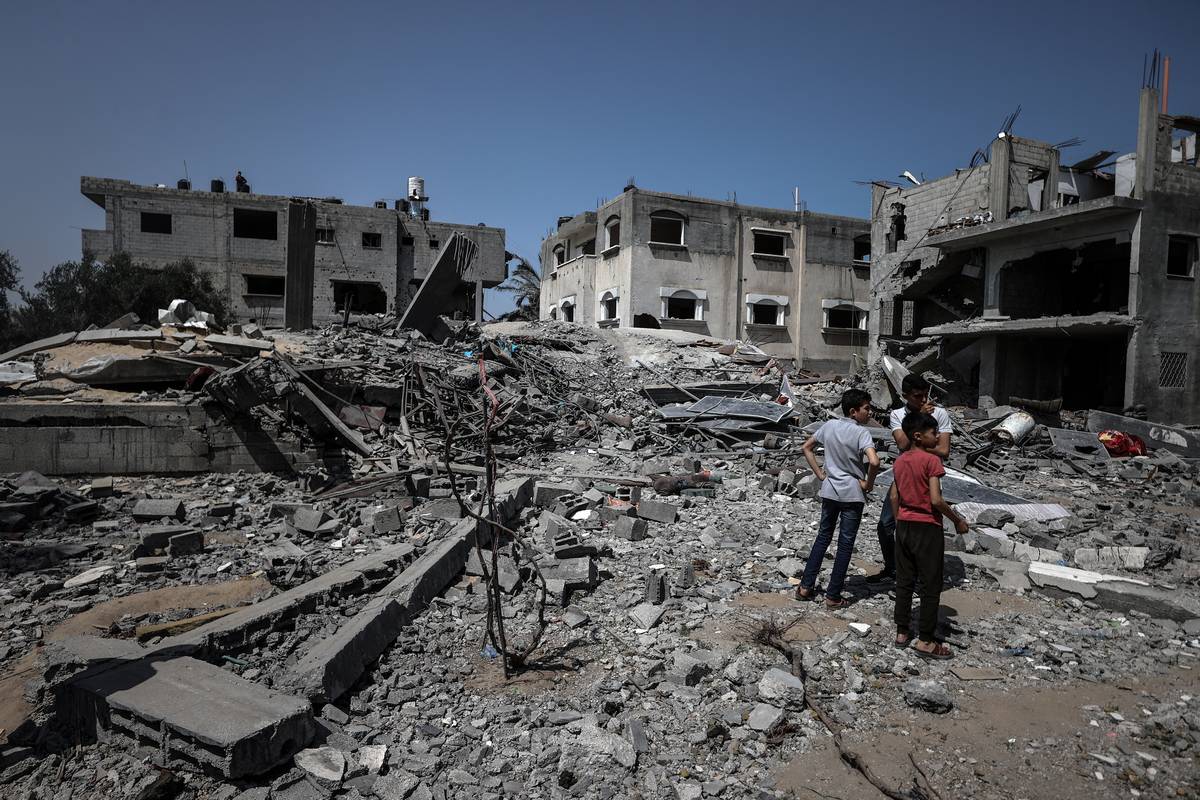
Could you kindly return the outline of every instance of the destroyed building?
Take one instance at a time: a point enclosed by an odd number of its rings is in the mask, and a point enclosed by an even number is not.
[[[719,338],[749,341],[771,355],[791,359],[810,371],[843,371],[866,352],[869,309],[870,229],[866,220],[798,210],[790,211],[644,190],[631,186],[596,210],[558,219],[557,230],[543,241],[540,317],[603,327],[628,326],[684,330]]]
[[[1141,92],[1135,152],[1117,156],[1111,149],[1066,164],[1061,147],[1001,132],[987,150],[955,174],[913,186],[875,185],[872,196],[872,282],[877,313],[869,317],[873,359],[891,354],[916,372],[941,367],[968,386],[965,399],[989,397],[999,404],[1024,400],[1060,402],[1068,409],[1103,408],[1116,411],[1141,404],[1151,419],[1200,423],[1200,373],[1197,369],[1197,344],[1200,340],[1200,292],[1197,288],[1197,243],[1200,238],[1200,175],[1196,149],[1200,118],[1166,114],[1155,88]]]
[[[507,277],[504,229],[430,220],[422,179],[410,179],[407,197],[390,204],[380,199],[373,207],[348,205],[339,199],[277,196],[244,191],[226,192],[223,181],[213,180],[209,191],[193,190],[189,181],[180,180],[175,188],[137,185],[125,180],[82,176],[81,193],[106,211],[104,229],[82,231],[82,249],[101,258],[126,251],[135,261],[153,266],[190,259],[225,292],[237,317],[301,329],[352,313],[402,314],[453,234],[458,232],[475,244],[479,253],[440,312],[480,319],[483,289],[497,286]]]

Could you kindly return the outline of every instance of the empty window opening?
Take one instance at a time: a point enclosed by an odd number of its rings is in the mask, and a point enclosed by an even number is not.
[[[1076,337],[1047,336],[1015,337],[998,337],[996,365],[997,402],[1006,402],[1012,397],[1047,399],[1062,398],[1064,410],[1095,409],[1119,411],[1124,407],[1125,370],[1128,333],[1114,333]]]
[[[619,217],[613,217],[605,224],[605,250],[619,246],[620,242],[621,224]]]
[[[319,227],[315,229],[315,239],[318,244],[335,244],[335,233],[333,228],[321,228]]]
[[[695,298],[685,297],[671,297],[666,299],[666,317],[670,319],[697,319],[697,301]]]
[[[853,261],[864,263],[869,263],[871,258],[871,240],[869,234],[862,234],[854,238],[853,243]]]
[[[277,215],[276,211],[254,209],[234,208],[234,237],[264,240],[277,240]]]
[[[434,239],[430,238],[429,241],[429,247],[436,250],[440,248],[440,242],[438,239]]]
[[[779,233],[756,231],[752,233],[754,238],[753,251],[755,255],[780,256],[785,256],[787,235]]]
[[[1125,313],[1128,306],[1130,244],[1104,240],[1085,244],[1078,248],[1062,248],[1040,252],[1028,258],[1010,262],[1003,267],[999,275],[999,312],[1014,319],[1036,318],[1046,316],[1083,316],[1101,312]]]
[[[618,306],[619,302],[618,298],[610,293],[605,293],[600,300],[601,320],[612,320],[618,318]]]
[[[336,281],[332,281],[335,307],[339,313],[345,312],[356,313],[372,313],[381,314],[387,312],[387,297],[386,293],[379,284],[367,282]]]
[[[1160,352],[1159,388],[1185,388],[1187,380],[1187,354],[1183,352]]]
[[[403,236],[401,240],[402,246],[411,247],[414,245],[414,238],[410,236]]]
[[[382,249],[382,233],[366,232],[362,232],[362,247],[368,249]]]
[[[566,322],[574,322],[575,312],[575,305],[571,303],[564,303],[562,306],[562,320]]]
[[[667,212],[657,213],[650,216],[650,242],[659,244],[682,245],[684,233],[684,222],[683,218],[675,214]]]
[[[839,306],[826,309],[825,327],[834,330],[861,330],[865,328],[866,314],[861,310],[852,306]]]
[[[245,282],[245,294],[278,297],[284,296],[285,290],[285,278],[281,276],[259,275],[248,275],[243,275]]]
[[[751,310],[751,320],[752,324],[761,325],[778,325],[783,323],[780,321],[782,306],[769,302],[757,302],[752,305]]]
[[[591,239],[582,243],[579,248],[579,255],[595,255],[595,239]]]
[[[558,244],[553,249],[554,264],[557,266],[564,264],[566,260],[566,252],[563,244]]]
[[[1168,239],[1167,272],[1168,277],[1194,278],[1197,259],[1197,236],[1171,235]]]
[[[633,326],[637,328],[642,328],[657,329],[661,328],[658,319],[651,314],[645,313],[635,314],[633,321]]]
[[[552,307],[550,310],[549,316],[551,320],[556,320],[558,316],[557,309]]]
[[[898,242],[906,240],[906,224],[905,205],[898,203],[893,203],[891,207],[892,212],[887,237],[887,252],[890,253],[896,252]]]
[[[140,228],[142,233],[164,234],[168,235],[172,233],[172,215],[165,213],[143,212],[140,215]]]

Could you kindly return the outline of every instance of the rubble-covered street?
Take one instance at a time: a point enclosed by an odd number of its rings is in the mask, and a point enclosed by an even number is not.
[[[0,483],[2,796],[26,800],[103,798],[249,800],[456,798],[993,798],[1198,797],[1200,705],[1200,437],[1193,431],[1100,412],[949,407],[955,430],[944,491],[972,530],[948,537],[939,627],[955,658],[930,662],[893,643],[891,584],[867,582],[882,566],[875,528],[895,452],[885,421],[897,389],[880,373],[833,380],[785,368],[756,348],[677,331],[590,328],[557,322],[473,324],[444,319],[441,344],[386,318],[301,333],[247,329],[219,336],[184,317],[17,354],[4,371],[5,432],[70,428],[72,442],[153,430],[137,410],[160,407],[178,415],[172,437],[197,443],[170,468],[8,473]],[[839,396],[853,384],[873,393],[873,432],[885,469],[866,505],[841,611],[794,595],[819,519],[818,483],[799,450],[817,424],[840,414]],[[1097,433],[1116,429],[1143,439],[1147,455],[1112,456]],[[113,384],[111,374],[138,374],[133,392]],[[248,469],[269,451],[274,469]]]

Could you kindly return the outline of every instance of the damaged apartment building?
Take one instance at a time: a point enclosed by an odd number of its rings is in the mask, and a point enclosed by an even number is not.
[[[946,177],[913,186],[874,185],[872,222],[874,313],[869,319],[873,359],[889,354],[915,371],[939,370],[965,387],[966,400],[988,396],[996,402],[1116,410],[1142,405],[1152,420],[1200,423],[1198,245],[1200,238],[1200,175],[1196,149],[1200,118],[1168,115],[1153,87],[1141,91],[1135,152],[1122,155],[1106,150],[1066,165],[1059,147],[1002,132],[970,165]]]
[[[629,326],[685,330],[717,338],[750,342],[775,357],[791,359],[810,372],[845,371],[866,354],[869,309],[870,227],[866,219],[740,205],[736,203],[649,191],[630,185],[617,197],[588,212],[558,219],[557,230],[542,242],[540,317],[603,327]]]
[[[350,314],[402,314],[452,236],[458,232],[477,246],[476,254],[440,313],[480,319],[483,289],[498,286],[506,277],[505,230],[482,225],[463,225],[430,220],[423,179],[410,178],[407,196],[391,204],[380,199],[371,207],[348,205],[339,199],[274,196],[244,191],[226,192],[223,180],[212,180],[209,191],[192,190],[189,180],[180,180],[175,188],[135,185],[130,181],[82,176],[81,193],[105,210],[105,229],[82,231],[82,249],[103,259],[118,251],[128,253],[134,261],[156,267],[187,258],[212,277],[240,318],[254,318],[262,324],[306,328]]]

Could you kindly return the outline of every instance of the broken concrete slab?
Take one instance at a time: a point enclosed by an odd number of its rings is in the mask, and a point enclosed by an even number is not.
[[[399,321],[399,327],[418,330],[427,337],[439,340],[439,320],[442,310],[450,306],[451,300],[472,264],[478,252],[478,245],[456,231],[443,244],[428,272]]]
[[[1106,448],[1099,440],[1097,432],[1080,431],[1058,428],[1047,428],[1053,449],[1064,456],[1092,458],[1101,461],[1111,460],[1111,456]]]
[[[1088,414],[1087,427],[1089,431],[1098,432],[1114,429],[1140,437],[1149,448],[1165,448],[1182,455],[1194,458],[1200,457],[1200,432],[1160,424],[1095,410],[1090,410]]]
[[[116,739],[135,747],[149,740],[156,744],[154,759],[161,767],[198,769],[230,779],[260,774],[280,765],[311,740],[316,732],[311,707],[306,700],[267,689],[211,664],[189,657],[161,659],[147,658],[106,662],[69,679],[59,693],[59,710],[69,710],[81,730],[92,731],[99,740]]]
[[[1132,570],[1140,570],[1145,568],[1146,560],[1150,553],[1150,549],[1146,547],[1120,546],[1110,546],[1094,548],[1078,548],[1074,551],[1073,558],[1077,566],[1083,569],[1093,569],[1097,568],[1108,569],[1116,568]]]
[[[1029,565],[1027,575],[1033,584],[1051,595],[1074,596],[1090,600],[1103,607],[1122,612],[1136,610],[1154,617],[1179,622],[1200,618],[1200,601],[1178,592],[1158,588],[1139,580],[1052,564],[1034,562]]]
[[[0,362],[12,361],[21,357],[72,343],[77,336],[77,332],[66,332],[22,345],[0,355]]]
[[[299,586],[239,610],[227,616],[202,626],[191,632],[163,640],[158,649],[200,655],[211,653],[230,653],[260,642],[280,625],[301,613],[311,612],[330,598],[360,593],[389,578],[396,566],[408,562],[415,550],[410,544],[391,545],[341,566]]]
[[[126,343],[136,341],[162,340],[164,336],[161,330],[129,330],[110,328],[81,331],[75,337],[74,341],[78,343],[89,342]]]
[[[266,340],[214,334],[204,337],[204,343],[221,353],[228,355],[251,357],[257,356],[263,351],[270,351],[274,349],[274,342]]]

